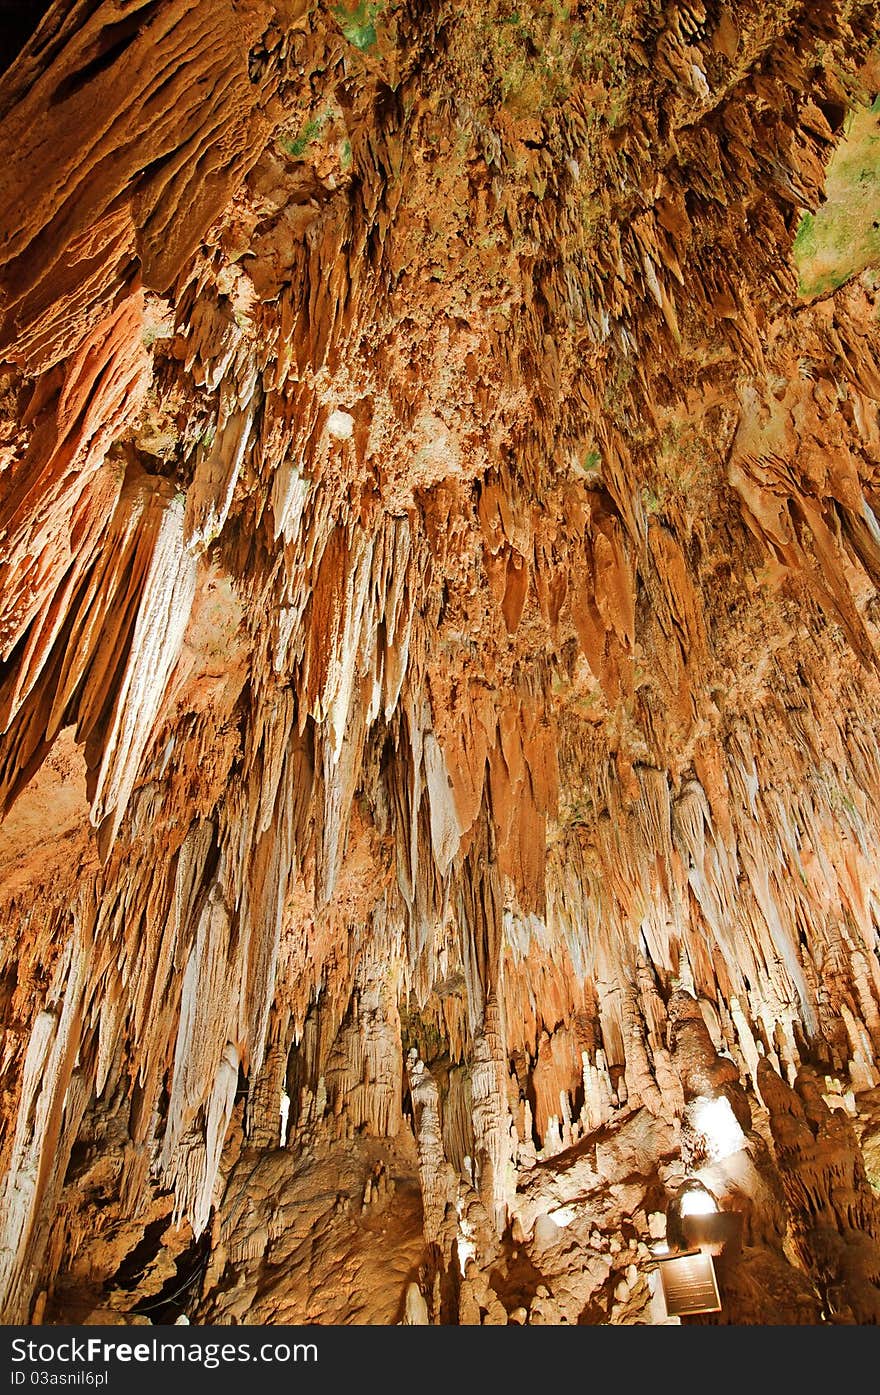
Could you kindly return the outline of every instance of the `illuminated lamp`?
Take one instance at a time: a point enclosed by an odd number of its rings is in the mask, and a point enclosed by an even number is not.
[[[681,1218],[702,1217],[719,1213],[718,1203],[714,1195],[703,1183],[696,1179],[688,1179],[682,1185],[677,1193],[678,1213]]]
[[[741,1213],[721,1211],[713,1193],[698,1179],[690,1178],[682,1185],[669,1209],[668,1225],[672,1236],[679,1241],[680,1248],[703,1251],[709,1254],[734,1253],[741,1248],[742,1218]]]

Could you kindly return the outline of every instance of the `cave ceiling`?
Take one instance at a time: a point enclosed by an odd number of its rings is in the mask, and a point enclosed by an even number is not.
[[[645,1264],[679,1184],[695,1174],[744,1216],[746,1263],[729,1262],[722,1320],[875,1323],[880,1315],[880,111],[877,7],[859,0],[522,0],[453,5],[444,0],[58,0],[15,24],[0,94],[0,1303],[6,1321],[373,1322],[645,1323],[654,1299]]]

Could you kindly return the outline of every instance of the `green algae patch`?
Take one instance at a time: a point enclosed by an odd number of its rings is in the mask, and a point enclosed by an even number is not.
[[[852,116],[848,130],[829,163],[826,185],[826,201],[816,214],[804,213],[795,239],[793,254],[799,278],[799,296],[807,301],[834,289],[872,265],[880,264],[880,100],[879,96],[869,108],[863,108]]]
[[[382,4],[369,4],[362,0],[353,10],[341,4],[336,6],[332,12],[345,38],[358,49],[363,52],[367,51],[377,43],[375,21],[382,8]]]

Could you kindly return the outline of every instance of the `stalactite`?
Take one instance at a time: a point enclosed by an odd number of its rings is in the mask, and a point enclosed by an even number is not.
[[[703,1171],[743,1208],[751,1258],[780,1283],[782,1310],[816,1320],[814,1280],[834,1320],[877,1321],[873,1209],[848,1113],[871,1110],[880,1044],[880,766],[877,588],[880,577],[877,278],[864,264],[815,297],[798,286],[797,218],[822,203],[825,171],[870,78],[871,7],[700,6],[663,13],[641,0],[597,13],[587,44],[577,16],[437,10],[385,7],[356,42],[335,10],[260,0],[60,0],[0,81],[0,1009],[0,1165],[4,1192],[0,1309],[11,1321],[64,1312],[76,1277],[92,1274],[83,1311],[129,1313],[110,1261],[157,1242],[144,1271],[154,1298],[172,1253],[207,1257],[187,1302],[213,1320],[322,1320],[323,1236],[378,1252],[373,1218],[401,1207],[369,1279],[385,1296],[341,1299],[332,1316],[400,1322],[639,1321],[648,1308],[641,1245],[686,1172]],[[781,1187],[755,1121],[767,1108],[801,1270],[785,1259]],[[295,1310],[279,1276],[313,1264]],[[730,1298],[751,1314],[755,1290],[731,1269]]]

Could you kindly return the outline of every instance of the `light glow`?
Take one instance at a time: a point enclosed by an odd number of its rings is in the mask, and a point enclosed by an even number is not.
[[[467,1262],[475,1257],[476,1251],[476,1245],[472,1238],[473,1230],[464,1212],[462,1199],[460,1195],[456,1204],[456,1208],[459,1220],[458,1233],[456,1240],[457,1253],[461,1275],[465,1277]]]
[[[708,1155],[714,1160],[718,1160],[742,1149],[745,1145],[745,1137],[728,1100],[724,1096],[712,1099],[703,1097],[694,1102],[692,1113],[693,1126],[706,1138]]]
[[[461,1275],[464,1276],[466,1272],[467,1261],[475,1257],[476,1247],[474,1242],[468,1239],[460,1232],[456,1241],[458,1258]]]
[[[280,1103],[280,1147],[284,1148],[287,1142],[288,1124],[290,1105],[290,1098],[286,1091],[282,1091]]]
[[[718,1212],[718,1207],[713,1196],[705,1189],[701,1187],[695,1187],[684,1192],[681,1198],[680,1213],[681,1217],[710,1215]]]

